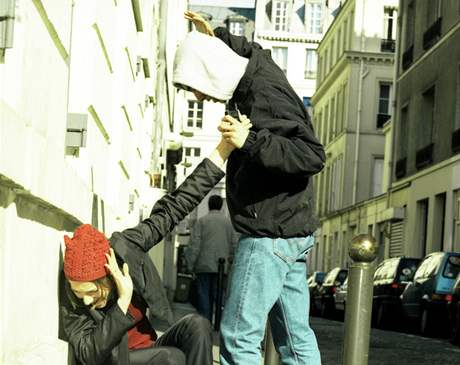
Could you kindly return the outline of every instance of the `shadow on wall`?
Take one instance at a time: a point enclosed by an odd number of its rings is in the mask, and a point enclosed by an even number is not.
[[[5,208],[14,203],[16,207],[18,217],[25,219],[31,220],[60,231],[65,231],[72,232],[78,226],[82,224],[78,219],[59,208],[32,194],[27,190],[2,174],[0,174],[0,207]]]

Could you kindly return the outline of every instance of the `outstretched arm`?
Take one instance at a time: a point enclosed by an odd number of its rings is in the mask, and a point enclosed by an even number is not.
[[[163,239],[164,236],[168,233],[197,206],[208,193],[225,175],[222,168],[234,147],[222,140],[209,158],[204,159],[196,168],[175,191],[166,195],[156,202],[151,212],[150,217],[144,220],[136,226],[125,230],[121,232],[115,232],[110,239],[113,245],[113,241],[118,239],[127,240],[146,252]]]

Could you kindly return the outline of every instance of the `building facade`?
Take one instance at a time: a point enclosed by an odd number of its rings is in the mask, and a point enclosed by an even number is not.
[[[311,98],[315,91],[317,71],[317,48],[326,30],[329,19],[329,11],[324,0],[298,0],[294,1],[280,0],[257,1],[256,8],[256,16],[255,41],[260,44],[263,48],[271,50],[272,57],[278,65],[285,73],[289,81],[300,98],[304,101],[304,105],[309,109],[311,104]]]
[[[310,259],[311,269],[327,271],[337,266],[346,266],[348,257],[347,253],[348,243],[358,233],[370,233],[377,237],[381,244],[380,260],[387,256],[388,226],[400,212],[392,212],[384,194],[387,186],[385,173],[390,171],[385,165],[386,136],[391,137],[384,127],[391,117],[391,105],[397,16],[397,0],[370,1],[366,0],[348,0],[337,3],[333,13],[334,18],[317,49],[318,57],[317,88],[312,100],[314,111],[313,121],[316,132],[326,149],[327,161],[324,170],[315,177],[316,195],[316,210],[321,221],[321,227],[316,233],[316,246]]]
[[[63,234],[70,234],[80,223],[91,223],[109,236],[114,231],[134,225],[147,215],[158,197],[164,193],[155,176],[161,173],[162,158],[159,152],[167,148],[165,135],[174,128],[171,110],[176,94],[165,73],[170,73],[176,41],[187,29],[187,23],[176,14],[185,10],[186,3],[182,1],[130,0],[108,0],[93,2],[73,0],[43,0],[23,1],[5,0],[0,7],[2,21],[0,25],[0,333],[0,364],[67,364],[67,345],[58,339],[59,318],[58,309],[58,278],[62,263]],[[161,274],[163,262],[163,250],[160,244],[151,254]],[[174,26],[163,28],[168,16],[174,16]]]
[[[395,143],[393,180],[390,193],[392,205],[405,211],[402,223],[403,241],[400,250],[403,254],[417,257],[421,257],[434,251],[460,251],[460,4],[455,1],[445,1],[437,0],[425,2],[402,0],[401,5],[399,46],[401,50],[397,65],[397,87],[396,116],[394,122]]]

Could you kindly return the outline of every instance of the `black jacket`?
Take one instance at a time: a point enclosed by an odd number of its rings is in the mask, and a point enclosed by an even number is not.
[[[172,193],[165,196],[154,205],[150,217],[134,227],[120,232],[115,232],[109,240],[120,264],[124,262],[128,264],[135,292],[146,302],[148,309],[148,318],[151,324],[154,317],[166,319],[171,323],[172,313],[159,276],[147,252],[169,232],[188,214],[194,209],[207,194],[223,177],[224,173],[209,160],[205,159],[185,181]],[[79,363],[86,365],[129,365],[127,341],[127,331],[135,325],[133,317],[128,313],[124,314],[114,300],[102,310],[91,310],[73,295],[65,279],[61,282],[64,286],[60,305],[63,330],[62,338],[71,344],[74,356]]]
[[[236,105],[241,112],[249,117],[253,126],[242,149],[233,151],[228,161],[226,178],[228,207],[236,230],[246,235],[272,237],[294,237],[310,235],[317,227],[317,219],[314,213],[313,189],[310,177],[322,170],[325,160],[325,153],[322,145],[315,137],[311,121],[303,103],[289,84],[283,72],[273,61],[268,50],[263,50],[257,43],[250,43],[243,37],[231,35],[225,28],[217,28],[214,34],[238,54],[249,59],[247,69],[230,101],[230,109]]]

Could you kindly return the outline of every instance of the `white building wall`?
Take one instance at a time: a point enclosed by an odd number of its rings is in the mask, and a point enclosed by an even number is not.
[[[141,215],[147,214],[161,192],[151,188],[150,183],[154,106],[146,96],[154,96],[158,39],[159,0],[140,0],[143,32],[136,32],[132,2],[127,0],[103,0],[97,2],[80,0],[35,0],[17,1],[13,48],[7,50],[0,68],[0,341],[0,364],[67,364],[67,345],[58,340],[58,274],[61,266],[60,255],[63,235],[82,223],[96,223],[109,236],[114,230],[126,228],[137,223]],[[65,142],[68,113],[87,114],[87,133],[86,146],[80,148],[79,157],[65,155]],[[175,36],[186,27],[181,14],[178,18],[177,8],[170,7],[176,29],[169,36]],[[141,63],[140,72],[135,71],[139,55],[148,61],[150,78],[145,77]],[[98,217],[93,221],[93,194],[97,194]],[[101,133],[101,124],[108,134]],[[130,208],[130,196],[135,198]],[[175,40],[169,51],[175,49]],[[172,66],[172,57],[167,60]]]

